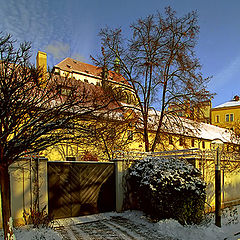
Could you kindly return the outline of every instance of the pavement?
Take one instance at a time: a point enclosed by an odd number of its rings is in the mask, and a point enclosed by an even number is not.
[[[112,216],[109,212],[109,214],[95,215],[84,217],[80,217],[56,220],[54,223],[54,229],[62,236],[63,240],[111,240],[115,239],[120,240],[133,240],[138,239],[145,240],[157,240],[155,239],[164,240],[173,240],[173,238],[164,236],[158,232],[151,228],[149,228],[148,224],[141,223],[124,217],[123,216],[119,216],[113,213]]]

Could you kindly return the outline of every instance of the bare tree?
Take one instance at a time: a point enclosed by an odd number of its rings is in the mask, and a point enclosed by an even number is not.
[[[120,150],[128,150],[129,148],[129,144],[133,143],[132,131],[131,131],[133,123],[131,116],[126,116],[126,114],[124,113],[119,112],[113,116],[104,116],[104,119],[99,123],[93,124],[96,126],[95,131],[95,135],[92,143],[97,149],[105,158],[109,160],[113,160],[115,152],[115,151]]]
[[[36,69],[29,61],[30,56],[29,54],[31,47],[29,43],[21,43],[19,47],[16,47],[16,43],[10,35],[6,35],[0,34],[0,54],[1,58],[0,63],[0,181],[2,201],[2,210],[4,234],[5,239],[7,239],[7,235],[12,233],[9,229],[8,223],[11,215],[10,200],[10,178],[8,169],[11,164],[27,154],[38,153],[44,150],[48,147],[63,142],[81,139],[89,137],[89,131],[80,120],[89,118],[97,112],[108,108],[111,103],[111,99],[96,88],[88,86],[82,82],[67,78],[62,79],[60,76],[53,76],[49,73],[43,73],[43,69]]]
[[[155,151],[156,147],[161,141],[161,130],[165,122],[174,118],[181,124],[181,120],[174,111],[170,112],[167,111],[168,106],[174,103],[184,105],[185,101],[192,105],[200,107],[199,103],[210,99],[213,95],[206,90],[209,78],[203,78],[200,71],[201,66],[195,55],[194,50],[199,29],[196,12],[192,12],[182,17],[177,17],[175,12],[169,6],[165,10],[165,17],[158,13],[154,15],[150,15],[145,18],[140,18],[130,26],[132,33],[129,38],[124,38],[121,29],[113,29],[107,28],[101,30],[100,35],[104,52],[104,56],[99,56],[95,59],[95,64],[100,66],[107,65],[109,70],[114,67],[114,60],[118,60],[122,74],[132,86],[136,99],[137,104],[130,107],[139,112],[139,119],[143,127],[143,137],[146,151]],[[155,116],[155,131],[153,140],[149,139],[149,133],[150,127],[149,122],[149,118]]]
[[[82,138],[75,139],[71,141],[64,142],[53,146],[54,150],[58,152],[62,159],[66,159],[68,157],[74,157],[74,159],[86,161],[89,157],[85,159],[85,155],[91,155],[96,156],[97,160],[106,160],[111,161],[114,157],[115,151],[120,150],[128,150],[129,144],[133,141],[131,133],[132,120],[127,117],[123,117],[121,113],[120,111],[117,115],[121,115],[118,119],[114,119],[114,117],[108,115],[99,117],[99,115],[97,119],[92,118],[85,122],[85,129],[88,129],[88,137],[83,136]]]

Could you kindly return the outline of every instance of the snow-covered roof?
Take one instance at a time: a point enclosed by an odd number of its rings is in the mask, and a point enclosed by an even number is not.
[[[203,139],[211,141],[217,139],[219,139],[225,143],[229,143],[240,144],[240,139],[236,137],[233,131],[223,128],[209,124],[201,122],[197,122],[186,118],[173,115],[169,114],[165,114],[163,120],[162,131],[171,134],[177,134],[189,137],[195,137],[193,138]],[[153,130],[157,130],[158,125],[161,113],[162,112],[151,109],[149,111],[149,115],[148,119],[149,129]],[[127,104],[122,104],[126,109],[130,109],[134,112],[141,117],[140,109],[135,106]],[[142,121],[137,122],[137,128],[141,129],[143,126]]]
[[[186,122],[183,124],[188,126],[187,127],[191,129],[192,128],[193,133],[191,134],[191,133],[188,135],[193,135],[195,137],[212,141],[212,140],[217,139],[219,139],[225,143],[232,143],[239,144],[239,140],[235,137],[234,132],[230,130],[205,123],[197,123],[195,127],[194,125],[191,126],[191,123]]]
[[[198,122],[188,119],[182,117],[178,117],[170,115],[165,115],[164,119],[163,120],[163,125],[162,130],[169,133],[176,134],[208,140],[220,139],[221,140],[225,143],[229,143],[240,144],[240,141],[236,136],[233,131],[202,122]],[[156,129],[158,121],[159,121],[160,112],[155,112],[150,118],[150,119],[149,123],[152,129]]]
[[[225,103],[219,105],[213,108],[213,109],[217,108],[230,107],[240,106],[240,100],[236,101],[237,100],[233,100],[229,101]]]

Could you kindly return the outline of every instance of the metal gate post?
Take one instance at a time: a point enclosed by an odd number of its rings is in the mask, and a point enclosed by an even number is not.
[[[219,150],[219,146],[217,149],[217,161],[215,167],[215,225],[219,227],[221,227],[221,174],[220,163]]]

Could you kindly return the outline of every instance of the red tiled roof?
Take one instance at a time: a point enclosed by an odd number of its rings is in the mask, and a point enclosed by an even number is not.
[[[56,65],[54,66],[57,67],[64,71],[72,72],[76,72],[83,73],[88,75],[92,75],[98,78],[101,78],[102,70],[102,68],[89,64],[78,61],[68,57]],[[120,74],[113,71],[109,71],[109,80],[128,85],[130,85],[128,81]]]
[[[103,112],[106,111],[122,112],[121,103],[116,100],[112,94],[112,92],[107,92],[110,90],[104,90],[101,86],[97,86],[92,84],[76,80],[77,79],[67,78],[67,79],[58,75],[53,75],[53,76],[52,80],[60,87],[66,88],[70,88],[72,87],[76,89],[79,94],[78,98],[79,97],[82,98],[84,97],[82,104],[86,107],[91,106],[99,107]],[[99,106],[105,105],[105,107],[101,107]]]

